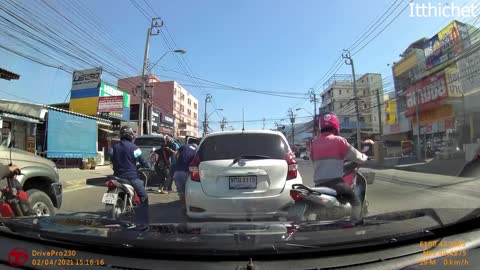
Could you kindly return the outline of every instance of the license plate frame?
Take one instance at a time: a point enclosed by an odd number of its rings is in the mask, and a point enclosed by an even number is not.
[[[116,193],[104,193],[102,199],[102,203],[106,204],[115,205],[118,199],[118,194]]]
[[[258,179],[256,175],[254,176],[230,176],[228,177],[229,185],[229,189],[232,190],[252,190],[257,188],[258,183]],[[243,183],[247,183],[247,185],[240,185]]]

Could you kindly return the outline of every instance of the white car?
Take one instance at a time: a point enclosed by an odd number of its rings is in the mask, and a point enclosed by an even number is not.
[[[186,186],[186,207],[188,217],[194,219],[236,219],[249,220],[281,217],[293,202],[289,193],[293,184],[302,184],[302,179],[298,170],[298,165],[286,139],[282,133],[275,131],[258,130],[260,131],[232,131],[211,133],[204,137],[190,166],[190,173]]]

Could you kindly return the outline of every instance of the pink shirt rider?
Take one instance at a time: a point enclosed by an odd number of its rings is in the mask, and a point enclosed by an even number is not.
[[[310,154],[314,169],[314,184],[320,184],[325,181],[342,178],[344,174],[344,161],[347,160],[359,163],[364,163],[368,157],[357,150],[348,143],[346,139],[329,132],[324,132],[312,141],[311,146]],[[352,184],[353,179],[353,175],[349,175],[343,179],[348,184]]]

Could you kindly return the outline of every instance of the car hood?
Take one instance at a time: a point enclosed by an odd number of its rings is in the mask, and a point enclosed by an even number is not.
[[[76,245],[95,246],[107,248],[129,249],[138,248],[147,253],[187,254],[224,256],[239,255],[253,255],[290,254],[307,251],[323,251],[356,247],[376,246],[421,237],[434,236],[435,230],[480,214],[468,208],[459,215],[461,209],[418,209],[377,215],[366,218],[363,224],[355,226],[347,221],[312,223],[270,222],[218,222],[167,224],[155,224],[140,228],[126,222],[120,222],[89,215],[62,215],[51,217],[12,219],[3,219],[2,223],[10,232],[21,236]]]
[[[30,152],[22,150],[15,148],[11,148],[11,158],[14,164],[17,162],[22,164],[33,163],[39,164],[47,166],[51,168],[55,167],[55,163],[50,160],[36,155]],[[10,158],[10,149],[5,147],[1,147],[0,150],[2,156],[1,157],[2,159],[9,160]],[[24,167],[26,166],[21,166]]]

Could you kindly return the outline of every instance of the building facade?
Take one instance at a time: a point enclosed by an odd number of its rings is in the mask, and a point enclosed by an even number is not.
[[[352,138],[356,136],[356,115],[353,85],[353,79],[351,75],[335,74],[324,84],[324,90],[321,95],[322,101],[320,113],[331,111],[336,113],[340,120],[341,124],[341,128],[340,135],[356,141]],[[356,83],[359,111],[359,123],[361,130],[362,138],[366,139],[379,134],[379,123],[378,110],[383,111],[383,86],[381,74],[371,73],[367,73],[356,78]],[[380,97],[380,105],[377,101],[377,93]]]
[[[174,81],[162,81],[154,75],[150,75],[148,79],[146,90],[149,97],[153,100],[152,104],[154,108],[152,112],[145,111],[144,115],[144,119],[148,118],[149,113],[152,113],[154,119],[158,117],[158,124],[154,121],[152,129],[154,132],[165,133],[175,136],[198,136],[198,112],[199,106],[198,99],[178,83]],[[140,102],[140,95],[141,77],[131,77],[118,80],[118,87],[124,91],[132,95],[131,101],[132,105],[132,121],[138,121],[138,110]],[[146,131],[145,125],[143,130]],[[158,128],[155,128],[156,123]]]

